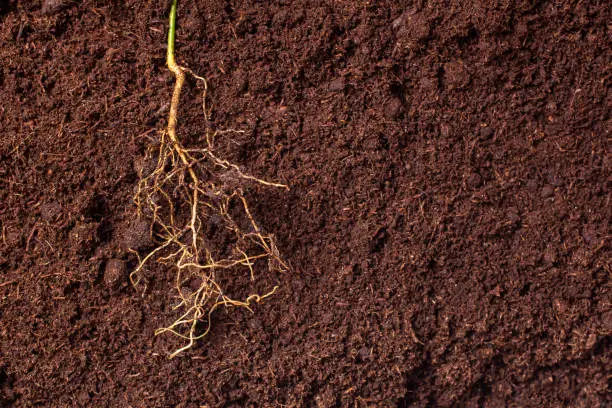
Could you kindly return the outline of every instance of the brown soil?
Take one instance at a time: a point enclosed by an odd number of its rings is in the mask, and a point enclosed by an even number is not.
[[[290,184],[291,191],[252,186],[246,194],[257,221],[275,238],[292,271],[278,276],[279,291],[251,312],[236,309],[214,313],[212,334],[179,358],[166,357],[183,343],[170,336],[154,336],[154,331],[173,319],[172,269],[161,267],[146,271],[147,291],[136,291],[127,281],[136,260],[125,247],[146,251],[151,245],[147,226],[136,220],[132,197],[140,172],[151,165],[142,158],[165,125],[173,78],[164,65],[168,1],[124,1],[5,0],[0,7],[0,320],[0,405],[20,407],[225,407],[236,406],[357,407],[374,406],[599,407],[610,403],[612,313],[610,303],[610,156],[606,150],[610,127],[610,7],[607,2],[457,1],[375,2],[337,1],[213,2],[201,0],[179,2],[178,60],[209,79],[215,127],[246,130],[219,140],[219,152],[255,176]],[[202,146],[202,115],[196,82],[186,87],[178,132],[190,146]],[[239,290],[244,281],[227,282]]]

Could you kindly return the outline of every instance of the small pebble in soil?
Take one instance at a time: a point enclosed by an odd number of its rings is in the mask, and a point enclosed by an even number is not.
[[[118,259],[110,259],[106,264],[104,272],[104,281],[107,286],[111,288],[115,288],[125,279],[127,268],[124,262]]]
[[[396,117],[401,113],[402,107],[402,103],[400,99],[396,97],[392,97],[390,101],[389,100],[385,106],[384,111],[386,117],[391,119]]]

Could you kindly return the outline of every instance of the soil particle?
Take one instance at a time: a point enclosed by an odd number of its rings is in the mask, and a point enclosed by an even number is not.
[[[145,177],[153,172],[157,165],[157,161],[153,158],[149,158],[142,156],[133,161],[133,166],[135,170],[139,177]]]
[[[481,140],[484,141],[488,140],[492,138],[494,134],[494,130],[492,128],[488,127],[481,127],[480,130],[479,135]]]
[[[285,24],[288,20],[289,16],[289,12],[286,10],[281,10],[277,12],[276,12],[273,17],[272,22],[275,27],[281,27],[285,25]]]
[[[475,189],[481,186],[483,181],[482,177],[480,174],[476,173],[471,173],[473,174],[470,174],[467,180],[467,183],[470,188]]]
[[[361,347],[358,352],[358,356],[361,361],[365,361],[371,357],[371,349],[365,346],[363,347]]]
[[[191,278],[188,282],[188,288],[192,291],[196,291],[201,288],[202,283],[202,279],[199,277],[193,277],[195,278]]]
[[[345,85],[345,81],[343,77],[339,77],[331,81],[328,88],[331,92],[338,92],[344,90]]]
[[[593,225],[585,225],[582,230],[582,231],[581,235],[584,241],[587,245],[592,245],[597,243],[597,233]]]
[[[57,220],[60,215],[62,211],[61,205],[57,202],[52,202],[48,203],[42,204],[40,209],[41,217],[45,222],[51,223]]]
[[[451,89],[461,89],[466,87],[470,82],[471,77],[467,69],[462,61],[453,61],[445,64],[444,69],[444,80],[447,86]]]
[[[424,76],[419,81],[421,91],[430,98],[435,99],[435,96],[438,90],[438,80],[436,77]]]
[[[61,11],[69,6],[71,2],[68,0],[43,0],[42,3],[41,12],[46,15],[51,15],[57,13]]]
[[[528,179],[526,183],[526,188],[531,191],[537,193],[538,188],[539,184],[537,180],[535,179]],[[542,192],[543,191],[539,192],[542,193]]]
[[[251,319],[248,324],[250,329],[255,330],[260,330],[264,327],[260,319],[254,318],[255,319]]]
[[[510,222],[514,224],[515,224],[519,223],[521,219],[518,209],[516,207],[512,207],[507,210],[507,217]]]
[[[392,28],[397,31],[398,43],[406,47],[413,47],[418,42],[424,41],[430,35],[430,24],[425,14],[414,10],[410,10],[405,12],[399,17],[392,22]]]
[[[131,249],[137,251],[145,249],[151,246],[152,242],[149,223],[145,219],[136,218],[129,223],[123,230],[122,235],[121,245],[123,249],[127,250]]]
[[[402,110],[402,102],[399,98],[395,97],[393,98],[392,98],[386,103],[384,111],[387,118],[394,118],[398,116],[401,112]]]
[[[21,233],[20,232],[16,230],[11,229],[7,231],[6,230],[4,237],[7,246],[12,247],[17,247],[21,245],[23,237]]]
[[[244,71],[240,70],[236,70],[234,73],[234,79],[233,83],[234,93],[238,95],[243,93],[247,91],[248,89],[248,76]]]
[[[93,254],[99,241],[98,233],[99,223],[95,222],[79,222],[69,231],[69,238],[71,245],[71,247],[76,249],[76,253],[83,256]]]
[[[549,171],[546,177],[546,179],[551,185],[555,187],[559,187],[563,184],[563,180],[553,171]]]
[[[541,194],[540,194],[542,198],[549,198],[553,196],[554,194],[554,187],[550,185],[547,184],[542,187]]]
[[[552,246],[548,245],[544,252],[543,261],[550,265],[551,265],[556,263],[558,258],[558,252],[556,248]]]
[[[121,260],[117,259],[111,259],[107,261],[104,271],[104,276],[103,276],[105,284],[110,288],[115,288],[125,281],[127,274],[127,268],[125,262]]]
[[[79,402],[80,406],[87,406],[88,404],[91,400],[89,392],[88,392],[84,390],[82,391],[80,391],[77,395],[77,401]]]

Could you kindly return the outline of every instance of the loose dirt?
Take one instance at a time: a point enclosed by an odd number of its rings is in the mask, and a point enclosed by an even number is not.
[[[263,277],[263,284],[280,285],[274,296],[248,310],[217,310],[209,336],[176,359],[166,357],[183,344],[173,337],[153,333],[173,320],[173,270],[159,265],[145,271],[146,290],[132,288],[127,277],[138,261],[126,248],[145,251],[152,246],[147,226],[135,219],[134,190],[143,171],[154,166],[144,156],[166,124],[173,79],[165,64],[168,1],[20,1],[10,0],[0,5],[0,360],[0,406],[175,407],[303,407],[550,406],[603,407],[609,402],[612,320],[610,288],[610,156],[607,150],[610,125],[610,7],[604,2],[457,1],[375,2],[341,1],[240,2],[180,1],[176,51],[179,61],[209,80],[213,126],[244,131],[217,138],[217,153],[256,177],[289,184],[290,192],[253,185],[244,193],[258,222],[275,240],[291,271]],[[203,115],[198,84],[190,81],[184,91],[178,133],[188,146],[203,147]],[[229,289],[241,294],[250,283],[248,276],[227,276]]]

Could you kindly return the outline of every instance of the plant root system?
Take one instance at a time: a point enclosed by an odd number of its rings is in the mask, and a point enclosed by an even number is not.
[[[176,269],[175,289],[178,296],[178,303],[175,307],[180,316],[168,326],[157,330],[155,334],[170,333],[186,340],[187,344],[172,353],[173,357],[192,347],[196,341],[210,333],[211,315],[219,306],[251,308],[252,302],[258,302],[275,293],[276,285],[264,294],[252,294],[241,300],[231,299],[218,282],[218,275],[231,270],[242,270],[250,275],[252,282],[256,279],[255,266],[267,262],[267,269],[274,271],[287,270],[271,235],[266,235],[254,219],[244,195],[243,186],[247,183],[257,183],[265,186],[289,188],[285,185],[265,181],[244,173],[238,166],[217,156],[214,151],[215,135],[239,131],[233,130],[217,132],[210,129],[207,107],[207,84],[206,79],[177,64],[174,55],[176,0],[171,8],[167,61],[168,67],[175,76],[175,83],[166,130],[161,132],[160,144],[151,148],[146,157],[157,162],[150,174],[141,176],[134,199],[140,216],[150,220],[151,234],[157,246],[143,257],[138,254],[139,263],[129,277],[134,287],[143,283],[140,274],[149,262],[158,261]],[[205,117],[205,134],[206,146],[202,148],[186,148],[180,141],[176,131],[181,92],[187,75],[193,76],[203,87],[202,105]],[[216,239],[209,237],[210,231],[224,238]],[[200,328],[203,319],[206,326]]]

